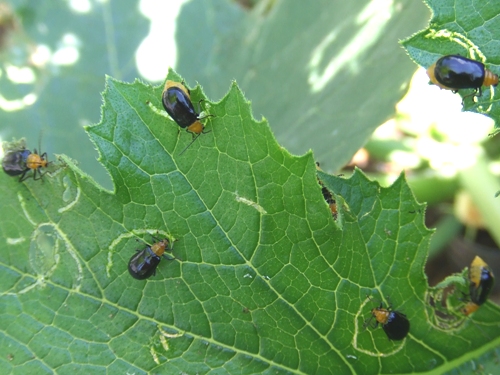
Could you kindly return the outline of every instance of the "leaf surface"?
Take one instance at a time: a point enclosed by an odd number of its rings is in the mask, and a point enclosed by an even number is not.
[[[64,156],[65,166],[56,163],[42,181],[20,182],[2,173],[4,215],[0,221],[0,235],[6,239],[5,251],[0,254],[2,306],[0,317],[0,365],[12,373],[42,372],[137,373],[156,372],[277,374],[354,374],[405,373],[446,370],[466,359],[473,350],[499,344],[498,308],[489,303],[477,313],[478,320],[463,322],[451,332],[430,323],[427,283],[423,272],[430,232],[423,224],[423,206],[417,203],[402,176],[391,188],[382,188],[358,171],[349,179],[319,173],[319,178],[337,197],[339,217],[335,221],[323,197],[312,156],[294,157],[276,143],[266,121],[254,121],[247,101],[234,83],[221,102],[203,104],[212,117],[204,120],[209,133],[201,135],[183,155],[178,155],[192,139],[159,109],[162,87],[152,87],[138,82],[127,84],[108,78],[100,124],[86,128],[115,184],[114,192],[105,191]],[[126,264],[135,251],[154,241],[151,236],[176,238],[172,253],[176,260],[161,260],[155,276],[141,282],[130,277]],[[381,300],[406,314],[412,327],[405,341],[390,342],[382,329],[364,329],[365,322]],[[190,93],[194,103],[205,98],[199,87]],[[477,333],[479,323],[489,335],[487,339]],[[168,78],[181,81],[173,72]]]

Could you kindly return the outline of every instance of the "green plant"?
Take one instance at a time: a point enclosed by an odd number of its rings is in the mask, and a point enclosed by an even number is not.
[[[390,188],[382,188],[357,169],[349,179],[316,171],[312,153],[297,158],[277,144],[266,121],[254,121],[247,100],[235,83],[220,102],[210,103],[207,111],[216,116],[205,121],[210,133],[201,136],[182,156],[178,155],[192,139],[159,109],[162,87],[137,82],[129,84],[107,79],[101,123],[86,128],[114,182],[114,191],[106,191],[65,156],[60,156],[42,182],[29,180],[22,184],[4,174],[0,175],[3,213],[0,230],[6,249],[0,256],[2,297],[0,362],[3,368],[14,373],[68,372],[109,373],[137,372],[230,373],[442,373],[498,345],[500,309],[489,302],[468,320],[460,314],[462,291],[467,291],[464,274],[445,281],[457,290],[447,297],[448,309],[431,304],[443,298],[440,289],[429,289],[423,270],[431,231],[424,226],[425,206],[416,201],[402,174]],[[138,246],[136,238],[149,242],[155,233],[176,238],[173,253],[177,260],[161,262],[156,275],[145,281],[132,280],[126,269],[128,260]],[[382,329],[363,329],[364,323],[380,299],[406,314],[412,325],[406,341],[390,342]],[[334,220],[322,194],[318,177],[337,199],[338,218]],[[199,87],[191,92],[194,103],[206,97]],[[170,71],[168,78],[180,81],[181,77]]]

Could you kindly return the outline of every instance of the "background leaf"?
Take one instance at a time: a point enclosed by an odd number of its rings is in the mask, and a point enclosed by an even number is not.
[[[138,0],[98,2],[79,3],[84,8],[74,7],[78,3],[59,0],[48,2],[36,2],[20,0],[13,0],[8,2],[16,20],[16,28],[10,31],[1,59],[3,73],[0,77],[1,92],[0,109],[0,130],[3,139],[27,137],[28,148],[38,147],[38,140],[41,136],[41,148],[51,156],[55,153],[64,153],[78,159],[84,170],[90,172],[99,183],[111,188],[110,178],[97,161],[95,151],[85,135],[82,126],[98,122],[104,76],[110,74],[116,78],[131,81],[139,76],[134,57],[137,47],[148,31],[148,22],[138,11]],[[22,69],[26,77],[14,79],[10,70]]]
[[[263,2],[249,14],[240,14],[234,9],[224,10],[226,1],[194,0],[182,7],[178,22],[187,27],[179,28],[177,43],[179,47],[177,69],[191,83],[200,82],[208,93],[216,97],[223,95],[229,80],[236,79],[252,103],[256,117],[263,115],[269,120],[279,142],[293,153],[300,155],[312,149],[325,170],[339,170],[366,141],[376,127],[393,115],[395,105],[406,92],[408,78],[415,69],[401,49],[395,48],[402,35],[407,35],[424,26],[428,18],[428,10],[418,1],[404,1],[396,2],[382,0],[347,2],[322,0],[311,2],[296,0],[289,1]]]

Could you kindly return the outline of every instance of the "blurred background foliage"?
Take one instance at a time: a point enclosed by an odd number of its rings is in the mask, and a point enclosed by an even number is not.
[[[328,0],[305,2],[300,0],[247,2],[242,3],[226,0],[159,1],[149,0],[102,1],[80,0],[57,0],[49,2],[11,0],[2,2],[4,25],[2,54],[0,136],[6,140],[23,136],[27,137],[29,147],[35,147],[42,132],[42,149],[50,154],[64,153],[79,161],[81,168],[107,187],[111,187],[108,176],[96,160],[96,153],[84,133],[82,125],[99,122],[100,93],[104,90],[104,74],[129,82],[137,78],[161,85],[169,67],[175,68],[191,87],[200,83],[211,100],[219,100],[229,89],[231,80],[236,80],[252,104],[255,118],[266,117],[281,144],[294,154],[302,154],[312,149],[325,170],[338,171],[367,140],[375,128],[393,115],[395,105],[405,93],[408,81],[415,67],[398,44],[398,40],[424,27],[429,16],[429,10],[419,1],[407,0],[396,3],[390,0],[345,2]]]
[[[500,239],[500,229],[494,227],[500,219],[500,201],[493,198],[500,185],[497,175],[500,171],[498,138],[487,137],[493,129],[493,122],[482,116],[461,112],[460,97],[430,86],[423,70],[416,71],[408,94],[409,81],[417,68],[397,42],[425,27],[431,14],[422,2],[413,0],[314,1],[290,0],[233,1],[225,0],[158,1],[152,0],[57,0],[49,1],[12,0],[0,2],[0,136],[3,141],[26,136],[29,149],[40,146],[53,161],[55,154],[66,154],[78,161],[81,168],[106,188],[113,189],[105,169],[96,160],[97,154],[83,129],[85,125],[99,122],[105,74],[130,83],[137,78],[155,85],[162,84],[169,67],[175,68],[191,88],[199,82],[210,99],[217,102],[230,87],[231,80],[236,80],[249,99],[256,118],[266,117],[280,144],[294,154],[302,154],[311,149],[324,170],[337,173],[352,159],[343,173],[356,164],[386,186],[404,170],[418,200],[430,204],[427,214],[428,227],[438,227],[431,244],[431,261],[428,265],[431,285],[468,265],[475,254],[480,254],[499,275],[500,255],[497,250]]]

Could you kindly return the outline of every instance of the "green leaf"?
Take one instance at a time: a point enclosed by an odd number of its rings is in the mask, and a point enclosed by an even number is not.
[[[442,372],[470,358],[470,353],[498,344],[500,309],[489,302],[467,321],[456,315],[457,326],[448,331],[435,324],[423,268],[431,231],[424,226],[422,205],[416,202],[402,175],[391,188],[382,188],[357,171],[348,179],[319,173],[320,180],[336,195],[339,215],[335,222],[319,186],[312,154],[295,158],[276,143],[266,122],[253,120],[248,102],[234,83],[221,102],[204,104],[212,117],[204,120],[209,133],[201,135],[183,155],[178,155],[193,139],[160,110],[162,89],[137,82],[129,84],[107,79],[101,124],[86,128],[115,184],[114,192],[104,190],[64,155],[42,181],[27,180],[24,184],[5,174],[0,174],[2,212],[0,235],[7,240],[1,253],[0,366],[9,373],[74,372],[93,373],[208,373],[287,374],[292,373],[353,374]],[[128,259],[145,244],[135,241],[153,242],[152,236],[175,238],[171,260],[164,259],[151,279],[138,282],[127,273]],[[364,323],[381,300],[409,316],[411,331],[404,341],[390,342],[382,329],[364,329]],[[194,103],[206,98],[199,87],[190,93]],[[167,79],[182,80],[172,72]]]
[[[483,62],[489,70],[496,74],[500,74],[500,20],[498,16],[500,12],[500,2],[492,2],[476,4],[468,0],[425,0],[426,4],[431,8],[433,15],[428,27],[402,42],[412,59],[418,64],[427,69],[431,65],[443,55],[458,54]],[[491,87],[484,87],[482,96],[476,99],[474,103],[470,100],[465,100],[464,110],[485,114],[495,120],[496,128],[500,123],[500,107],[499,103],[500,91]],[[459,90],[462,96],[470,94],[471,90]]]

